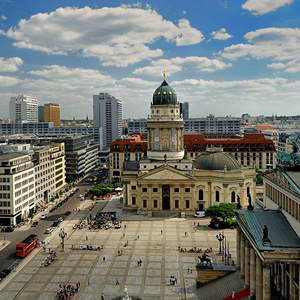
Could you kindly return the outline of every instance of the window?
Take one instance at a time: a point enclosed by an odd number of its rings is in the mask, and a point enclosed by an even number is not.
[[[174,193],[179,193],[179,188],[174,188]]]
[[[190,201],[188,200],[186,200],[186,207],[187,209],[190,208]]]
[[[153,192],[156,193],[158,192],[158,188],[153,188]]]
[[[200,189],[198,194],[199,196],[198,195],[198,200],[202,201],[203,199],[204,201],[204,196],[203,191],[204,190]]]
[[[153,204],[154,208],[156,208],[158,207],[158,201],[156,200],[154,200],[154,206]]]
[[[136,197],[132,197],[132,205],[136,205]]]
[[[236,196],[234,191],[232,191],[231,194],[231,202],[234,203],[236,199]]]
[[[185,188],[185,193],[189,193],[190,192],[190,188]]]
[[[143,200],[143,208],[147,208],[147,200]]]
[[[215,194],[215,201],[218,202],[220,201],[220,196],[219,191],[216,191]]]
[[[147,192],[147,188],[142,188],[142,192],[145,193]]]
[[[175,200],[175,208],[179,208],[179,200]]]
[[[131,186],[132,191],[133,190],[136,190],[136,186]]]

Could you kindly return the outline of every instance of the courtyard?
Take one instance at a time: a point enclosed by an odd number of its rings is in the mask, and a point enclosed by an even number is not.
[[[207,228],[208,219],[186,219],[176,218],[166,219],[150,218],[133,215],[122,215],[118,213],[122,220],[122,228],[118,229],[111,228],[107,230],[72,229],[74,225],[80,220],[86,219],[90,214],[94,215],[101,207],[102,203],[96,203],[91,211],[91,201],[82,202],[81,210],[73,213],[68,220],[64,221],[63,226],[67,234],[65,241],[65,252],[61,251],[61,240],[58,234],[60,229],[55,229],[46,243],[46,252],[41,248],[34,250],[0,286],[0,298],[4,300],[19,299],[25,300],[42,299],[55,299],[57,290],[60,284],[64,285],[80,283],[79,292],[74,295],[74,299],[95,300],[100,298],[102,292],[107,300],[117,296],[123,296],[125,285],[128,289],[129,296],[138,296],[144,299],[200,299],[199,291],[196,287],[196,273],[195,266],[198,261],[199,253],[182,252],[178,251],[178,247],[190,249],[195,247],[205,249],[212,248],[213,250],[210,256],[215,264],[222,264],[222,257],[218,255],[219,249],[219,243],[216,237],[217,231]],[[224,230],[224,234],[229,245],[233,262],[236,256],[235,230]],[[49,267],[40,267],[47,257],[49,247],[57,252],[57,257]],[[94,246],[104,246],[100,251],[90,250],[71,250],[85,245]],[[177,277],[177,283],[173,285],[170,281],[171,276]],[[137,266],[140,259],[142,261],[141,265]],[[122,250],[122,256],[117,253]],[[107,210],[112,209],[108,205]]]

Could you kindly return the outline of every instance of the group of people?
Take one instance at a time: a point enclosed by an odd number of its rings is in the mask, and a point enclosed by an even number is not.
[[[81,246],[75,247],[73,244],[71,249],[74,250],[92,250],[101,251],[99,250],[103,249],[103,245],[99,246],[91,246],[87,245],[85,246],[79,245]]]
[[[49,251],[50,255],[48,256],[47,257],[45,261],[46,262],[41,263],[41,267],[46,267],[50,265],[55,259],[55,258],[57,255],[55,250],[53,250]]]
[[[187,252],[192,253],[210,253],[212,252],[212,248],[207,248],[206,250],[202,250],[202,248],[198,248],[196,247],[188,249],[178,246],[178,251],[183,253]]]
[[[177,282],[177,278],[175,276],[171,275],[170,279],[170,283],[171,285],[175,285]]]
[[[80,282],[76,282],[75,286],[73,285],[64,285],[60,284],[58,289],[57,290],[57,296],[59,300],[71,300],[75,293],[78,293],[80,286]]]

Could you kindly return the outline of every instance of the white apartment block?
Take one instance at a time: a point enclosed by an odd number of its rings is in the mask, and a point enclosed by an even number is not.
[[[1,225],[14,225],[21,222],[22,220],[27,218],[31,209],[33,210],[35,206],[35,174],[34,165],[31,159],[31,155],[22,153],[10,153],[0,155],[0,221]]]
[[[122,102],[114,97],[107,93],[101,93],[98,95],[93,95],[93,105],[94,127],[102,127],[103,131],[103,145],[109,147],[114,140],[121,137],[122,133]]]
[[[16,97],[11,97],[10,100],[10,117],[11,121],[17,123],[21,123],[22,121],[29,122],[38,122],[38,104],[37,99],[38,98],[25,95],[19,95]]]

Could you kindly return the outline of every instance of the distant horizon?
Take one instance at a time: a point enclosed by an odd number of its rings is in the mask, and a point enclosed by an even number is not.
[[[213,112],[215,116],[240,115],[245,111],[252,115],[291,115],[296,111],[300,111],[300,0],[257,0],[166,1],[152,0],[150,4],[146,1],[114,0],[57,0],[49,1],[27,0],[4,0],[0,7],[0,119],[9,115],[9,100],[12,95],[27,94],[37,98],[40,106],[46,103],[59,103],[63,119],[71,119],[74,115],[78,120],[93,113],[93,96],[105,91],[123,102],[123,118],[139,118],[148,116],[153,93],[163,80],[163,72],[166,71],[166,80],[174,88],[180,102],[190,102],[190,117],[204,117]]]

